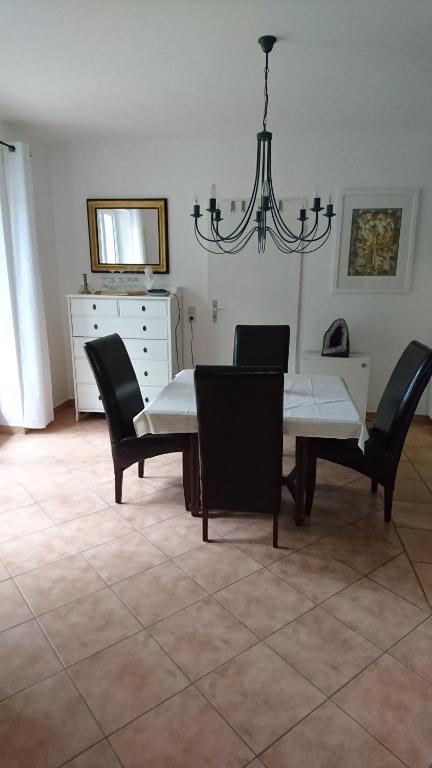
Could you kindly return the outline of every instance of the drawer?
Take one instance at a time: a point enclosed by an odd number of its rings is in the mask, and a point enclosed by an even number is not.
[[[127,350],[130,357],[137,360],[141,359],[146,360],[169,360],[168,347],[168,342],[163,340],[152,340],[144,341],[140,339],[123,339]],[[78,336],[73,339],[73,352],[75,358],[86,357],[84,349],[84,344],[95,337],[86,337]]]
[[[164,387],[169,381],[168,361],[157,361],[131,360],[132,364],[134,368],[139,384],[148,387]],[[75,374],[77,384],[95,384],[93,372],[86,357],[75,357]]]
[[[94,297],[86,297],[84,298],[73,298],[70,300],[71,306],[71,312],[72,316],[117,316],[117,299],[106,299],[100,300]]]
[[[169,381],[168,361],[150,361],[133,359],[132,362],[138,381],[140,385],[164,387]]]
[[[84,411],[103,412],[104,410],[97,386],[94,384],[79,384],[77,387],[77,402],[76,406],[78,411]],[[145,407],[160,393],[161,389],[162,388],[145,386],[140,387]]]
[[[124,338],[124,342],[130,357],[136,360],[155,360],[166,361],[169,359],[168,348],[168,342],[163,340],[149,340],[143,341],[139,339],[130,339]]]
[[[161,388],[153,387],[145,387],[140,387],[145,407],[162,391]]]
[[[119,312],[120,316],[129,317],[167,317],[168,311],[168,305],[167,301],[154,299],[146,301],[144,297],[143,299],[137,299],[125,300],[119,299]]]
[[[77,393],[77,405],[76,403],[77,410],[88,410],[98,412],[104,411],[101,399],[96,384],[78,384],[76,389]]]
[[[112,317],[95,317],[73,316],[72,319],[73,336],[99,337],[114,333],[118,333],[124,338],[141,339],[167,339],[168,335],[167,318],[140,319]]]

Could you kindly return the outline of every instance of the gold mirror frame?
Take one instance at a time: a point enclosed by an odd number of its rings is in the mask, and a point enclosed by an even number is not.
[[[130,273],[143,272],[146,267],[152,267],[154,273],[169,273],[168,244],[167,198],[154,198],[152,199],[87,199],[87,210],[91,265],[91,271],[108,273],[113,271]],[[104,208],[149,209],[155,209],[158,213],[159,253],[159,263],[133,264],[114,264],[100,263],[97,221],[97,211]]]

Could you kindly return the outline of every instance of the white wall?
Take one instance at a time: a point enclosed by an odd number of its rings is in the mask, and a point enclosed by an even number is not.
[[[274,135],[273,159],[275,187],[281,197],[312,193],[317,181],[325,193],[329,188],[336,192],[344,187],[421,187],[421,195],[413,274],[412,290],[409,294],[365,295],[333,294],[330,287],[335,247],[335,237],[321,250],[305,258],[300,349],[320,349],[324,331],[336,317],[345,316],[350,329],[352,349],[366,352],[372,356],[372,369],[369,408],[375,409],[390,371],[405,344],[413,338],[432,344],[431,290],[432,286],[432,135],[424,133],[396,133],[388,134],[358,134],[322,136],[318,134]],[[64,294],[78,291],[82,273],[90,271],[85,201],[87,197],[168,197],[168,207],[171,274],[158,280],[159,284],[184,286],[185,306],[193,304],[199,309],[196,330],[196,360],[211,360],[211,350],[207,350],[205,329],[208,309],[205,296],[206,254],[195,243],[190,216],[193,195],[196,191],[204,204],[211,182],[216,181],[221,197],[241,197],[249,193],[255,158],[255,140],[253,132],[246,137],[221,135],[219,141],[191,140],[187,142],[108,142],[76,143],[51,147],[50,157],[55,227],[55,242],[66,349],[68,344]],[[64,369],[64,355],[58,354],[58,334],[53,351],[53,366],[58,382]],[[97,277],[89,274],[89,282],[98,283]],[[242,291],[239,285],[238,302],[242,302]],[[420,410],[426,412],[424,400]],[[45,269],[46,280],[51,277]]]

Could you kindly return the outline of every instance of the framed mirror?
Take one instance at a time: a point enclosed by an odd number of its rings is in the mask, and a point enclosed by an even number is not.
[[[151,267],[155,273],[169,273],[168,252],[167,203],[166,197],[142,200],[130,199],[87,199],[87,207],[91,264],[91,272],[110,272],[114,271],[131,273],[144,271],[145,267]]]

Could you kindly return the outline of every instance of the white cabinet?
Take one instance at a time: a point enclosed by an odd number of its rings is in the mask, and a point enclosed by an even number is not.
[[[81,412],[104,412],[93,374],[84,351],[84,344],[92,339],[118,332],[125,344],[137,377],[145,404],[149,403],[182,367],[181,293],[177,290],[165,297],[157,296],[130,297],[118,296],[73,295],[67,296],[70,326],[76,414],[78,419]]]
[[[326,356],[322,356],[320,352],[303,352],[301,358],[301,372],[305,374],[314,374],[335,375],[341,377],[344,381],[357,408],[362,418],[366,416],[370,370],[370,358],[360,353],[352,353],[349,358],[341,358]]]

